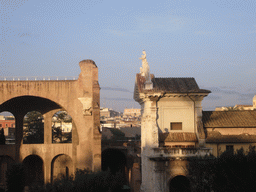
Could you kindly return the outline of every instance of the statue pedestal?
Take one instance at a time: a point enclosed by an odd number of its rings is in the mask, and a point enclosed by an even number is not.
[[[153,83],[151,81],[147,81],[144,83],[144,87],[146,90],[153,89]]]

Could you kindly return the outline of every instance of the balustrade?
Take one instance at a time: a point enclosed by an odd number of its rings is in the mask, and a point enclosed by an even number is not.
[[[165,157],[163,158],[176,157],[174,158],[182,157],[186,157],[201,156],[210,155],[212,151],[212,148],[174,148],[160,147],[158,148],[154,148],[154,155],[149,158]]]
[[[32,76],[28,77],[24,76],[18,77],[12,77],[0,76],[0,81],[48,81],[52,80],[50,81],[59,80],[77,80],[78,78],[79,77],[71,76],[42,76],[43,77],[37,76]]]

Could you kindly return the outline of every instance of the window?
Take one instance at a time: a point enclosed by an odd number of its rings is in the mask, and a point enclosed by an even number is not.
[[[226,151],[230,152],[234,152],[234,146],[232,145],[226,145]]]
[[[0,124],[0,127],[2,127],[2,124]]]
[[[182,124],[183,123],[179,122],[172,123],[174,122],[170,123],[170,126],[171,130],[182,130]]]

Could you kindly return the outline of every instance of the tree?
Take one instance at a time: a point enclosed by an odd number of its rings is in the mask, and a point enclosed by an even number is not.
[[[44,128],[43,117],[40,112],[36,111],[31,111],[26,114],[23,121],[23,143],[28,144],[44,143]]]
[[[55,143],[68,143],[72,142],[72,134],[71,132],[65,133],[63,131],[63,123],[72,124],[72,120],[71,115],[70,117],[66,111],[60,111],[56,113],[55,113],[53,117],[53,123],[54,123],[52,127],[52,141]],[[59,126],[56,126],[56,122],[58,124]]]
[[[221,154],[221,156],[216,158],[211,156],[203,157],[197,157],[189,159],[189,165],[188,167],[189,175],[192,191],[203,191],[201,192],[210,191],[215,191],[219,192],[232,191],[236,192],[243,191],[255,191],[256,185],[256,156],[255,147],[251,147],[246,154],[242,148],[236,151],[236,153],[231,152],[227,151]]]

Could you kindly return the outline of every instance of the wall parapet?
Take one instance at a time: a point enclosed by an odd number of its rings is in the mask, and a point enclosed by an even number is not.
[[[18,76],[20,77],[15,76],[11,77],[12,76],[0,76],[0,81],[51,81],[58,80],[56,81],[61,80],[76,80],[79,78],[76,76],[28,76],[30,77],[26,76]]]

